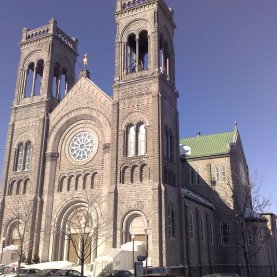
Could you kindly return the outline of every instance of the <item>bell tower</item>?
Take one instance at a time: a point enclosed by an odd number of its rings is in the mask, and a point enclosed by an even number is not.
[[[179,193],[178,171],[179,155],[179,143],[177,102],[178,94],[175,87],[175,69],[173,40],[175,25],[173,19],[173,12],[163,0],[116,0],[116,11],[115,15],[116,27],[115,52],[115,72],[113,88],[113,107],[114,141],[117,141],[112,151],[113,159],[112,171],[113,177],[112,189],[114,189],[116,203],[114,208],[117,215],[117,220],[115,228],[117,234],[114,238],[114,246],[118,247],[132,239],[146,242],[146,253],[153,265],[168,265],[181,262],[180,227],[177,226]]]
[[[51,19],[47,25],[31,30],[24,28],[22,34],[20,45],[21,56],[18,68],[15,96],[11,108],[11,114],[8,129],[2,178],[1,212],[1,236],[9,239],[6,243],[11,244],[14,239],[12,236],[12,229],[9,225],[9,207],[13,205],[14,199],[18,199],[32,205],[32,230],[30,230],[30,247],[28,251],[28,258],[32,258],[38,254],[39,237],[31,235],[40,233],[40,222],[42,207],[43,179],[45,158],[44,153],[45,153],[49,120],[48,115],[58,104],[62,98],[74,84],[75,80],[75,64],[77,56],[77,40],[66,35],[57,25],[56,20]]]
[[[66,35],[62,30],[58,28],[56,20],[50,19],[49,24],[45,26],[32,30],[25,28],[23,30],[22,39],[20,44],[21,48],[21,57],[19,65],[14,104],[26,104],[35,101],[44,99],[45,100],[50,98],[60,100],[65,93],[72,87],[75,81],[75,65],[77,54],[77,40]]]

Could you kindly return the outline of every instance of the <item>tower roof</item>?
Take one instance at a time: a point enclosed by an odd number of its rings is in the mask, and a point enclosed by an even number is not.
[[[186,153],[182,154],[187,158],[196,158],[213,156],[217,155],[228,154],[230,151],[230,144],[235,142],[238,134],[237,129],[236,131],[223,133],[200,136],[193,137],[180,139],[180,144],[186,147]]]

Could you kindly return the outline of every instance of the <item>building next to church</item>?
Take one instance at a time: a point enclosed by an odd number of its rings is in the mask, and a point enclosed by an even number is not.
[[[148,259],[148,265],[159,266],[187,265],[190,276],[201,276],[205,273],[220,271],[238,272],[244,276],[246,250],[251,266],[263,270],[262,276],[276,276],[276,217],[270,214],[263,216],[252,211],[252,201],[246,192],[249,187],[248,169],[237,126],[233,132],[179,140],[179,122],[177,106],[178,92],[175,86],[175,59],[173,39],[175,26],[172,11],[163,0],[116,0],[116,12],[115,68],[112,98],[90,80],[89,72],[85,66],[76,81],[75,67],[78,41],[64,33],[52,18],[47,25],[33,30],[24,29],[20,46],[21,56],[18,68],[15,96],[11,108],[3,170],[1,208],[1,229],[2,247],[19,244],[26,201],[31,204],[31,213],[27,216],[30,227],[24,240],[26,259],[38,258],[42,261],[68,260],[78,264],[79,260],[74,243],[79,244],[80,230],[76,226],[77,222],[87,225],[83,230],[90,244],[89,253],[86,258],[86,263],[91,263],[112,249],[118,249],[132,241],[139,242]],[[245,226],[241,235],[235,228],[239,217]],[[17,217],[13,211],[15,201],[18,205]]]

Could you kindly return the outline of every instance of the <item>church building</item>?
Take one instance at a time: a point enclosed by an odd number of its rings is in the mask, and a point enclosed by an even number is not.
[[[184,265],[191,276],[201,276],[219,270],[218,264],[226,265],[221,271],[244,272],[245,262],[242,249],[238,247],[239,239],[230,219],[242,204],[247,204],[248,220],[255,228],[249,227],[253,233],[252,238],[248,233],[247,252],[253,252],[257,247],[254,233],[259,235],[261,251],[249,262],[266,268],[266,276],[276,276],[276,217],[270,213],[265,216],[254,214],[251,201],[244,189],[249,187],[248,169],[237,126],[233,132],[185,139],[179,139],[179,120],[177,107],[178,91],[175,85],[175,57],[173,40],[175,27],[172,9],[167,6],[164,0],[116,0],[115,22],[116,27],[113,93],[110,97],[90,79],[86,55],[83,60],[84,67],[80,74],[75,72],[78,40],[63,32],[52,18],[47,25],[31,30],[24,28],[20,45],[21,55],[18,68],[15,94],[8,128],[3,170],[0,221],[1,227],[2,248],[12,245],[21,245],[27,260],[54,261],[68,260],[77,264],[80,258],[75,248],[81,244],[86,264],[92,263],[110,251],[135,242],[147,259],[148,265],[157,266],[169,266]],[[27,230],[22,241],[22,232]]]

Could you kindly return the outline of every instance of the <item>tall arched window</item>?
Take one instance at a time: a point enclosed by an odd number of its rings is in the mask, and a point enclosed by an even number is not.
[[[130,34],[128,37],[126,51],[126,69],[127,73],[132,73],[136,71],[137,70],[136,63],[136,57],[137,53],[136,44],[136,38],[135,34]]]
[[[221,183],[226,183],[227,181],[227,175],[226,168],[223,164],[222,166],[216,166],[214,170],[214,175],[216,182]]]
[[[31,62],[28,66],[28,67],[25,74],[24,89],[24,97],[30,97],[34,93],[33,88],[34,90],[35,74],[35,66],[34,62]]]
[[[201,240],[204,244],[205,240],[205,236],[204,221],[202,215],[200,218],[200,228],[201,236]]]
[[[145,70],[149,69],[148,68],[149,61],[149,57],[148,48],[149,48],[148,43],[148,35],[147,31],[143,30],[139,35],[139,58],[138,71]]]
[[[209,224],[210,232],[210,243],[213,244],[214,243],[214,239],[213,226],[212,222],[211,220]]]
[[[173,237],[175,236],[174,221],[174,211],[171,203],[168,207],[168,233],[169,237]]]
[[[221,167],[217,166],[215,168],[215,176],[216,182],[220,182],[220,168]]]
[[[191,212],[189,216],[189,226],[190,240],[193,241],[194,241],[194,220],[192,212]]]
[[[224,183],[227,181],[226,170],[225,166],[221,166],[221,182],[225,182]]]
[[[200,172],[199,168],[195,169],[191,169],[190,172],[190,180],[192,185],[196,184],[200,184],[200,179],[199,170]]]
[[[146,152],[146,131],[145,126],[144,124],[140,124],[138,128],[138,155],[144,155]]]
[[[21,143],[18,145],[17,152],[17,156],[16,167],[16,171],[22,171],[23,167],[24,155],[24,150],[23,143]]]
[[[128,127],[127,132],[127,156],[129,157],[133,157],[135,154],[135,137],[136,139],[135,127],[132,125]]]
[[[37,63],[36,67],[35,78],[35,82],[33,90],[35,96],[36,95],[37,95],[41,93],[42,82],[43,78],[43,74],[44,62],[43,60],[39,60]]]
[[[230,245],[230,227],[228,223],[226,222],[221,222],[220,225],[221,242],[222,245]]]
[[[25,156],[24,160],[25,162],[24,166],[24,170],[27,171],[29,170],[31,165],[32,149],[31,142],[27,142],[25,148]]]

